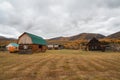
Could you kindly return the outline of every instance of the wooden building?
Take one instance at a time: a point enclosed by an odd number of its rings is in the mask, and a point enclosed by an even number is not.
[[[54,45],[52,44],[48,44],[47,47],[48,50],[50,50],[54,49]]]
[[[106,50],[109,51],[120,52],[120,44],[116,43],[111,43],[107,45]]]
[[[36,36],[36,35],[25,32],[19,37],[18,41],[19,47],[19,53],[27,53],[40,52],[45,52],[46,50],[46,39],[45,41],[42,37]]]
[[[48,50],[54,50],[52,49],[56,50],[59,50],[64,48],[64,46],[59,44],[48,44],[47,46]]]
[[[105,47],[103,46],[99,40],[94,37],[94,38],[91,39],[86,45],[86,50],[93,51],[105,51]]]

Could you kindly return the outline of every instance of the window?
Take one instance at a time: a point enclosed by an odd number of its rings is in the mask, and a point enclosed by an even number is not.
[[[28,46],[26,45],[23,46],[24,49],[28,49]]]

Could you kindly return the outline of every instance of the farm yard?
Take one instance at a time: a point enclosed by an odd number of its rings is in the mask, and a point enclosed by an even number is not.
[[[0,52],[0,80],[120,80],[120,53],[116,52],[93,52],[89,51],[71,50],[48,50],[44,53],[25,54],[10,53],[6,52]]]

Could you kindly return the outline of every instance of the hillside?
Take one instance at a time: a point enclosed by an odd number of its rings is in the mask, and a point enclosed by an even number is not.
[[[83,33],[76,35],[68,37],[58,37],[50,39],[47,40],[47,43],[50,44],[59,44],[64,45],[65,48],[76,49],[78,48],[80,43],[86,43],[87,42],[94,37],[95,37],[101,41],[101,42],[105,42],[104,41],[108,43],[110,43],[114,41],[115,42],[120,43],[120,32],[119,32],[112,34],[108,36],[107,37],[101,34],[93,33]]]
[[[0,36],[0,40],[3,40],[8,39],[6,37],[2,36]]]
[[[69,40],[82,40],[80,39],[85,40],[89,40],[93,38],[94,37],[98,38],[96,39],[101,39],[105,37],[105,36],[101,34],[91,33],[81,33],[81,34],[70,37]]]
[[[64,41],[68,41],[69,39],[69,37],[55,37],[57,38],[52,38],[47,40],[57,40]]]
[[[12,42],[17,42],[17,39],[11,38],[7,38],[3,36],[0,36],[0,45],[7,45]]]
[[[50,39],[48,39],[48,43],[49,42],[53,41],[51,42],[56,41],[69,41],[82,40],[89,40],[93,38],[93,37],[97,37],[95,38],[100,39],[105,38],[105,36],[101,34],[91,33],[82,33],[80,34],[68,37],[58,37]]]
[[[115,33],[114,33],[106,37],[106,38],[115,39],[120,39],[120,31]]]
[[[0,40],[17,40],[14,38],[7,38],[3,36],[0,36]]]

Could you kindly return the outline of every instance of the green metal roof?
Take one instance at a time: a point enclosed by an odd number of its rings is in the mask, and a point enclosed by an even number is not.
[[[29,37],[31,37],[33,44],[47,45],[46,44],[46,40],[45,40],[41,37],[31,34],[26,32],[26,35],[27,33]]]

